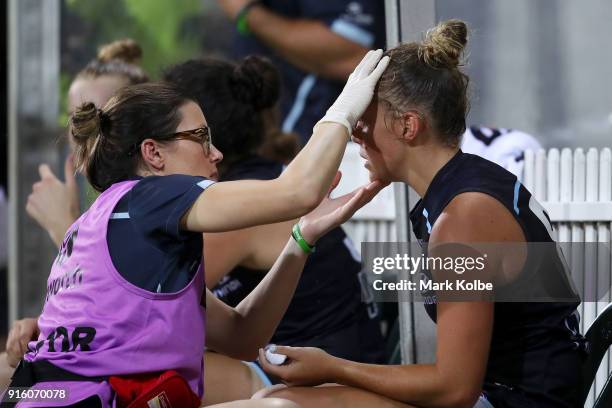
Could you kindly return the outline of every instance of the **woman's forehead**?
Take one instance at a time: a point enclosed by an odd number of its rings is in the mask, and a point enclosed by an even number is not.
[[[93,102],[99,108],[103,107],[117,90],[126,85],[126,81],[120,77],[107,75],[94,78],[78,78],[72,82],[68,92],[68,108],[71,113],[84,102]]]
[[[192,101],[188,101],[180,107],[181,121],[176,131],[180,131],[193,129],[207,125],[206,119],[203,113],[198,104]]]

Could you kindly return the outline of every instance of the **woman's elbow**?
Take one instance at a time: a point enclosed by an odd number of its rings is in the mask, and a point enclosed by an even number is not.
[[[225,346],[222,350],[216,350],[229,357],[237,360],[248,361],[255,361],[258,357],[259,345],[253,343],[246,338],[243,338],[243,340],[234,342],[231,345],[227,344]]]
[[[225,354],[232,358],[245,361],[253,361],[258,358],[259,348],[264,346],[262,339],[253,339],[253,336],[238,336],[232,335],[231,348]],[[234,309],[235,312],[233,316],[232,327],[231,333],[248,333],[252,332],[252,328],[246,323],[249,318],[249,314]],[[240,303],[237,308],[240,308]]]
[[[303,186],[300,191],[295,193],[294,199],[295,205],[296,217],[302,216],[310,212],[316,208],[324,197],[324,194],[317,193],[316,189],[307,186]]]
[[[309,194],[308,196],[304,198],[303,203],[302,201],[303,209],[305,210],[304,214],[306,214],[312,211],[320,204],[324,197],[324,194]]]
[[[258,350],[259,349],[247,346],[246,347],[235,350],[231,353],[228,353],[228,356],[234,359],[244,361],[255,361],[258,357]]]
[[[477,401],[480,395],[481,391],[480,389],[474,389],[470,387],[458,387],[450,391],[445,395],[443,403],[439,405],[446,407],[451,408],[473,408]]]

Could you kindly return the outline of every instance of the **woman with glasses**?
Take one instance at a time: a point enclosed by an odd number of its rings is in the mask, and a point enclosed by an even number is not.
[[[279,156],[268,146],[276,146],[276,152],[285,150],[292,135],[279,135],[274,122],[265,122],[271,116],[280,95],[280,80],[278,71],[271,62],[262,57],[250,56],[238,63],[212,58],[190,60],[172,67],[165,72],[164,79],[180,88],[182,92],[197,102],[205,113],[207,121],[215,130],[215,143],[224,153],[223,162],[219,163],[219,180],[224,181],[253,179],[268,180],[277,178],[283,170],[282,162],[273,159]],[[362,302],[358,275],[361,269],[358,252],[340,226],[327,233],[320,239],[315,252],[310,255],[290,304],[270,341],[275,344],[320,347],[332,355],[356,361],[375,363],[381,362],[384,343],[381,334],[378,319],[370,317],[367,304]],[[219,299],[233,307],[239,304],[264,278],[282,251],[295,220],[285,222],[205,235],[206,284]],[[266,376],[256,362],[244,362],[208,350],[205,355],[206,373],[205,379],[207,403],[249,398],[258,390],[276,381]],[[286,157],[282,161],[292,160]]]
[[[69,228],[49,276],[44,308],[38,322],[40,337],[28,345],[28,350],[13,378],[12,387],[66,389],[65,400],[44,403],[48,406],[111,406],[115,400],[125,404],[138,388],[148,397],[159,398],[146,388],[165,389],[171,378],[175,389],[183,384],[181,395],[191,401],[181,406],[199,406],[203,393],[203,345],[241,359],[254,359],[273,333],[288,304],[306,260],[318,238],[347,219],[383,187],[377,181],[335,200],[326,198],[330,188],[340,182],[336,172],[346,144],[356,122],[370,102],[377,81],[389,61],[378,51],[368,53],[349,79],[341,95],[317,125],[309,142],[278,179],[264,181],[248,180],[216,183],[208,178],[214,175],[222,155],[211,143],[207,121],[199,106],[169,85],[145,84],[123,88],[100,110],[91,102],[78,107],[70,121],[75,144],[75,165],[101,193],[91,207]],[[202,261],[202,232],[218,232],[293,219],[301,216],[274,266],[257,288],[235,308],[224,305],[205,288]],[[235,406],[279,406],[279,401],[243,402]],[[17,406],[36,406],[24,400]]]
[[[67,107],[69,115],[85,101],[91,101],[98,107],[104,106],[110,97],[121,87],[148,82],[148,77],[138,63],[142,55],[142,48],[132,39],[122,39],[103,45],[100,49],[96,58],[89,62],[76,76],[70,85],[67,97]],[[67,229],[80,216],[79,191],[71,152],[66,159],[64,166],[64,183],[55,175],[48,164],[41,164],[39,168],[40,180],[33,184],[32,191],[27,200],[26,211],[40,226],[46,230],[55,245],[59,248]],[[8,383],[13,371],[25,352],[27,343],[38,333],[36,318],[25,318],[13,322],[6,344],[7,353],[0,353],[0,392]],[[69,138],[70,150],[72,152],[73,144]]]

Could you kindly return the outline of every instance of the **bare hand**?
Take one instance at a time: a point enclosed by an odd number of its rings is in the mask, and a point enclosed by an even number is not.
[[[39,166],[39,172],[41,180],[33,184],[32,191],[28,198],[26,209],[29,215],[37,221],[39,225],[46,229],[55,244],[59,247],[67,230],[70,226],[79,216],[79,196],[78,187],[76,182],[72,156],[68,156],[64,167],[65,179],[65,183],[61,182],[54,174],[46,163]]]
[[[342,224],[352,217],[355,212],[373,199],[374,196],[387,185],[377,180],[375,180],[364,186],[360,187],[349,193],[333,199],[328,196],[312,211],[300,219],[300,229],[306,241],[312,245],[322,236],[333,228]],[[329,194],[339,184],[342,173],[338,172],[330,189]]]
[[[231,20],[235,20],[241,9],[253,0],[217,0],[220,7],[224,12]]]
[[[285,383],[290,386],[313,386],[331,382],[335,382],[334,377],[334,371],[338,364],[337,359],[331,356],[324,351],[318,348],[308,347],[298,347],[276,346],[275,353],[283,354],[288,357],[288,363],[281,365],[272,365],[267,360],[263,349],[259,349],[259,362],[265,371],[280,378]]]
[[[27,346],[29,342],[36,339],[39,334],[39,330],[36,318],[26,318],[24,319],[15,321],[9,333],[6,345],[7,359],[8,363],[11,367],[15,368],[28,350]]]

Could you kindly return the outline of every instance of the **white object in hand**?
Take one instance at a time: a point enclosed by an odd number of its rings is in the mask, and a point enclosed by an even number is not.
[[[281,365],[286,361],[287,357],[286,355],[275,353],[276,349],[276,347],[272,345],[265,348],[265,355],[266,359],[270,364],[277,365]]]
[[[389,56],[382,57],[383,51],[379,49],[375,51],[369,51],[351,74],[348,79],[344,88],[336,100],[328,110],[323,118],[317,123],[328,122],[335,122],[346,126],[350,136],[358,120],[363,114],[370,103],[373,96],[375,87],[377,83],[387,66],[389,61]]]

